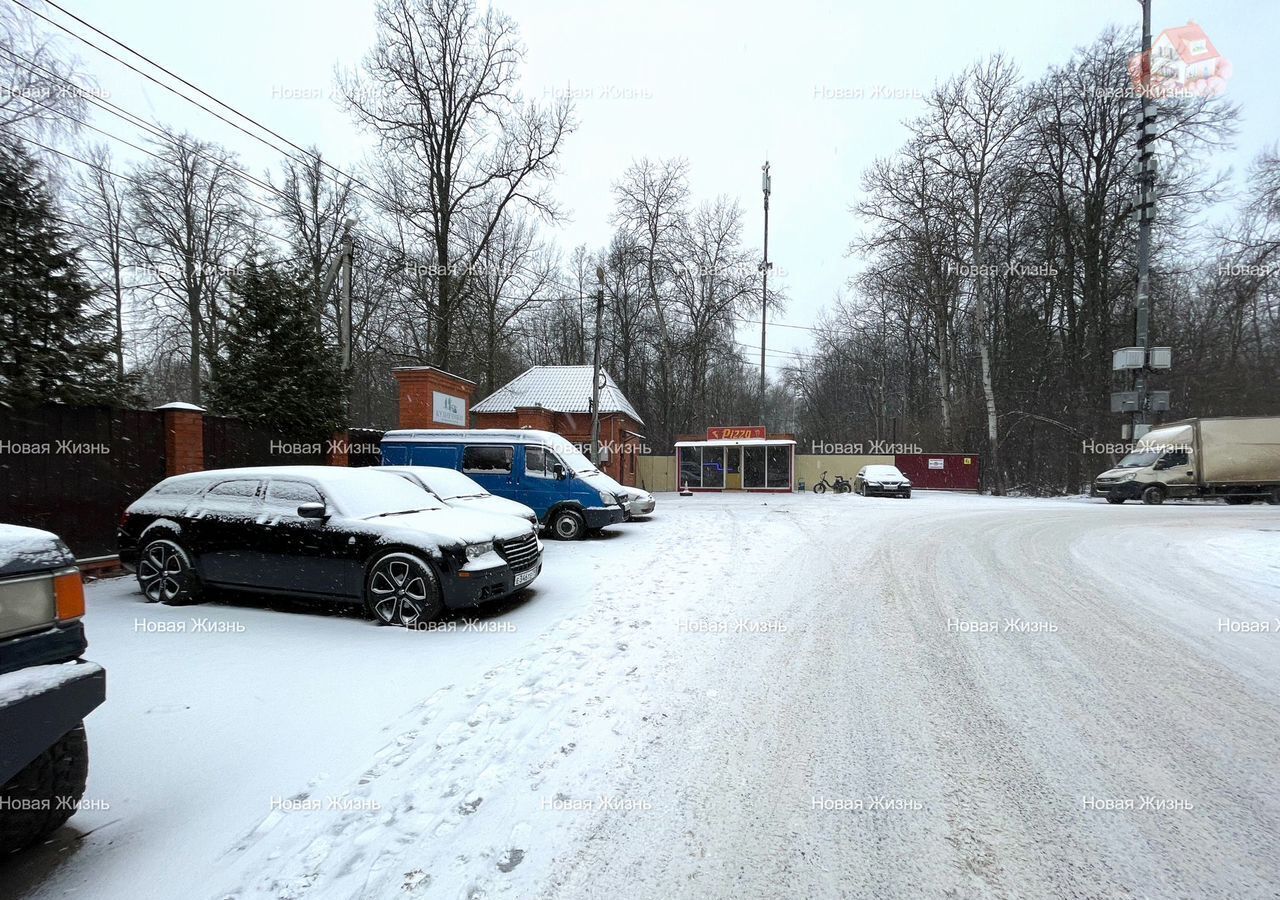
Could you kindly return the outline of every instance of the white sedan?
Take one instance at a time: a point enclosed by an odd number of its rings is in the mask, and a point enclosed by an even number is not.
[[[511,500],[493,495],[473,479],[453,469],[427,466],[379,466],[376,470],[393,473],[423,488],[448,506],[478,512],[515,516],[528,520],[537,530],[539,526],[537,514],[528,506]]]

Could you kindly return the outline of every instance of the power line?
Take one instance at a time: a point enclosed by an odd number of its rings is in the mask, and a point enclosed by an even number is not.
[[[47,4],[86,28],[233,114],[287,145],[300,154],[346,179],[346,184],[331,175],[326,176],[335,184],[368,201],[394,208],[395,200],[367,182],[325,160],[318,154],[306,149],[129,45],[51,0],[44,0]],[[17,5],[86,45],[259,142],[288,159],[292,159],[292,154],[259,135],[253,133],[196,100],[26,4],[21,0],[11,0]],[[99,102],[94,98],[86,97],[94,105],[123,119],[197,156],[201,155],[196,149],[187,147],[173,137],[149,125],[140,117],[109,101]],[[406,251],[366,232],[361,238],[394,254],[393,258],[372,254],[385,263],[403,266]],[[287,195],[271,185],[232,166],[227,166],[230,170],[263,189],[287,199]],[[68,115],[72,120],[158,159],[163,158],[122,138]],[[775,326],[819,333],[819,328],[772,321]],[[557,281],[548,281],[550,285],[572,293],[578,287]],[[281,212],[253,197],[247,198],[276,216]],[[511,269],[529,274],[540,274],[524,267],[512,265]],[[358,185],[376,196],[371,197],[356,190],[352,185]],[[288,240],[277,235],[269,235],[275,240]],[[64,81],[78,88],[74,83],[55,74]],[[734,317],[745,323],[749,320]],[[538,302],[555,302],[550,299]],[[251,228],[256,233],[263,233]]]
[[[344,177],[350,184],[344,184],[329,174],[328,179],[376,205],[385,205],[394,209],[394,199],[356,176],[338,167],[305,149],[191,82],[57,4],[50,2],[51,6],[145,62],[208,98],[217,104],[264,131],[326,168]],[[10,0],[18,5],[86,45],[222,121],[287,158],[292,158],[292,154],[262,137],[247,130],[243,127],[135,66],[106,49],[27,5],[21,0]],[[367,234],[364,238],[400,256],[404,256],[404,250]],[[552,283],[555,287],[571,292],[577,289],[573,286],[562,283]],[[375,195],[377,199],[356,191],[352,184],[359,185]],[[523,267],[512,266],[516,270],[536,274]],[[383,257],[383,262],[399,262]]]

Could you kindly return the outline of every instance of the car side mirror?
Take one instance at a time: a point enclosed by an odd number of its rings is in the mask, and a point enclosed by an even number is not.
[[[1170,461],[1162,458],[1154,463],[1153,470],[1158,471],[1169,469],[1171,465]]]
[[[567,476],[563,465],[557,462],[553,467],[553,472],[557,480],[562,480]]]
[[[325,519],[329,515],[325,503],[311,502],[300,505],[297,509],[297,513],[300,517],[308,519]]]

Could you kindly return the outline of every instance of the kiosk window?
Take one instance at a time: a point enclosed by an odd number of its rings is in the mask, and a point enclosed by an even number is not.
[[[767,484],[769,488],[789,488],[791,484],[791,454],[789,445],[768,447],[767,472]]]
[[[497,474],[511,474],[514,454],[514,448],[509,446],[466,446],[463,453],[463,472],[468,473]]]
[[[704,447],[702,451],[702,477],[701,482],[703,487],[724,488],[724,476],[725,472],[724,461],[725,454],[723,447]]]
[[[691,488],[702,488],[701,451],[700,447],[680,447],[679,452],[679,463],[680,467],[679,480],[680,486],[687,486]]]

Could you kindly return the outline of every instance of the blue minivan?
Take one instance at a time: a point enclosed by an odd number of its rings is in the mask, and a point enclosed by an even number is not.
[[[490,429],[452,430],[389,430],[381,441],[382,464],[390,466],[433,466],[456,469],[479,483],[492,494],[524,504],[535,511],[541,524],[562,540],[576,540],[604,527],[624,521],[624,509],[612,489],[613,481],[601,473],[581,452],[562,436],[547,431]]]

